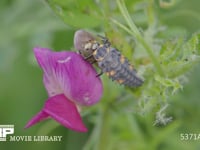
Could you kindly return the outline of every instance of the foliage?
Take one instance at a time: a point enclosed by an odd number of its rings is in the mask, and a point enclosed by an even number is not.
[[[169,99],[180,90],[182,90],[187,77],[186,73],[191,70],[192,67],[199,62],[200,58],[199,56],[200,50],[198,46],[200,41],[198,32],[191,36],[189,40],[181,36],[174,35],[170,37],[166,38],[162,36],[158,36],[163,26],[157,19],[154,8],[154,1],[142,1],[135,2],[127,1],[126,4],[123,0],[111,1],[85,1],[82,3],[74,2],[66,3],[55,0],[48,0],[48,2],[55,12],[63,19],[66,24],[79,28],[95,28],[105,33],[116,47],[123,46],[130,49],[122,51],[129,59],[133,59],[138,69],[139,74],[144,77],[145,83],[140,89],[129,89],[133,92],[128,93],[125,88],[114,88],[116,85],[108,81],[104,82],[105,90],[103,101],[96,109],[95,124],[94,133],[98,133],[97,137],[92,137],[91,143],[89,141],[85,147],[85,149],[107,149],[118,149],[122,143],[125,149],[132,149],[136,146],[131,142],[126,142],[124,143],[118,139],[109,140],[115,137],[123,137],[121,136],[115,136],[119,134],[112,132],[111,128],[116,128],[120,131],[120,121],[127,125],[130,124],[128,121],[134,122],[133,113],[136,112],[145,115],[157,112],[156,117],[155,124],[163,124],[165,125],[172,120],[172,117],[166,117],[165,114],[161,114],[169,103]],[[142,33],[137,27],[131,16],[142,9],[148,13],[139,13],[145,17],[145,25],[142,30]],[[128,118],[120,120],[120,111],[128,109],[136,110],[138,111],[132,111],[127,114]],[[128,44],[127,38],[131,41],[135,41],[135,47],[134,51],[131,50],[132,46],[126,46]],[[158,1],[161,8],[173,2]],[[135,139],[134,137],[135,129],[131,135],[130,133],[128,140]],[[129,103],[134,99],[138,99],[138,105]],[[148,145],[149,149],[154,149],[158,146],[153,142],[152,147]],[[147,146],[142,145],[135,149],[146,149]],[[167,7],[173,7],[181,3],[177,3]],[[127,11],[134,7],[136,7],[134,11]],[[77,22],[80,18],[88,21],[83,21]],[[129,132],[124,129],[120,132],[122,133]],[[117,45],[118,41],[122,41],[121,45]],[[114,116],[118,116],[116,120],[111,118]],[[135,53],[140,56],[135,57]],[[73,6],[75,6],[76,10],[75,12]],[[136,98],[132,98],[134,94]]]
[[[200,3],[196,0],[186,1],[188,0],[129,0],[125,1],[121,0],[95,0],[97,1],[85,0],[81,1],[75,0],[47,0],[44,4],[48,4],[53,11],[62,21],[58,22],[58,18],[52,17],[52,12],[43,9],[46,5],[32,5],[37,2],[30,3],[23,0],[20,2],[11,1],[3,3],[1,12],[8,15],[1,15],[2,21],[0,32],[5,35],[7,31],[8,36],[1,37],[0,44],[2,51],[0,51],[0,65],[2,76],[8,82],[12,79],[16,85],[26,81],[29,83],[25,87],[32,85],[37,88],[34,92],[30,89],[25,100],[17,103],[23,103],[28,107],[30,103],[35,105],[37,99],[32,100],[35,92],[45,96],[46,93],[42,90],[41,79],[41,73],[27,74],[23,75],[24,68],[28,68],[29,71],[35,71],[39,68],[33,68],[32,53],[29,48],[38,45],[55,49],[71,49],[73,46],[73,34],[76,29],[82,28],[88,30],[94,34],[106,35],[110,40],[113,46],[119,49],[134,65],[139,74],[144,80],[144,84],[140,88],[132,89],[118,85],[110,80],[104,75],[102,77],[104,88],[104,94],[100,103],[90,108],[84,108],[83,115],[90,128],[89,135],[81,135],[77,133],[67,132],[66,129],[59,129],[65,132],[66,140],[65,149],[104,150],[132,149],[141,150],[146,149],[153,150],[157,149],[161,150],[170,149],[198,149],[199,145],[197,141],[181,141],[179,133],[199,133],[198,118],[200,111],[196,107],[200,104],[197,100],[199,95],[198,90],[198,76],[193,76],[193,80],[188,87],[187,85],[191,79],[191,73],[195,74],[194,69],[200,61],[200,34],[198,31],[200,23],[198,7]],[[2,87],[0,88],[7,94],[3,94],[2,98],[11,99],[19,98],[18,93],[11,97]],[[14,74],[19,77],[24,77],[24,81],[19,81],[11,76],[6,78],[7,73]],[[28,115],[33,114],[39,110],[40,106],[35,106]],[[48,128],[51,132],[52,125],[50,123],[40,127],[40,129]],[[7,85],[6,90],[14,83],[12,82]],[[15,88],[12,92],[20,93],[21,89],[16,91]],[[27,116],[22,122],[24,122],[31,116]],[[13,9],[11,14],[8,8]],[[191,96],[195,91],[197,95]],[[63,20],[66,25],[62,25]],[[19,121],[18,125],[23,125]],[[3,117],[2,121],[7,120]],[[26,12],[31,14],[25,15]],[[31,77],[31,81],[27,76]],[[191,103],[188,99],[192,99]],[[54,124],[53,127],[58,126]],[[44,133],[40,131],[39,134]]]

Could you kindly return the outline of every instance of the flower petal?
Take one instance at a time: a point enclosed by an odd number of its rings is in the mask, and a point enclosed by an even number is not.
[[[63,91],[58,83],[55,72],[56,64],[57,59],[66,57],[67,53],[65,52],[56,53],[52,53],[50,49],[45,48],[35,47],[34,49],[34,53],[38,63],[43,70],[44,74],[44,78],[43,78],[45,86],[47,90],[49,96],[53,96],[58,94],[63,93]]]
[[[87,128],[85,127],[83,123],[80,115],[75,104],[69,100],[63,95],[65,94],[61,94],[52,97],[47,100],[43,109],[44,112],[46,113],[58,122],[62,124],[64,126],[73,130],[75,130],[81,132],[87,132]]]
[[[60,77],[62,82],[61,83],[65,94],[69,92],[68,97],[67,95],[68,98],[73,100],[77,103],[81,105],[91,105],[97,103],[100,99],[102,95],[103,89],[101,81],[99,77],[96,77],[97,74],[93,67],[87,62],[79,55],[75,53],[76,55],[71,56],[71,60],[67,63],[69,64],[63,67],[63,65],[59,65],[60,69],[57,70],[62,70],[61,76]],[[66,78],[66,74],[68,77],[68,81],[64,79]],[[68,88],[65,87],[67,86]]]
[[[48,114],[43,111],[41,111],[36,115],[26,124],[25,128],[28,128],[43,120],[48,118],[50,116]]]
[[[91,105],[97,103],[100,99],[102,95],[103,90],[101,81],[99,77],[96,77],[97,74],[91,64],[90,64],[82,58],[82,56],[74,52],[53,52],[48,49],[44,48],[37,48],[39,47],[33,49],[38,62],[44,72],[44,84],[47,90],[50,97],[59,94],[64,93],[66,97],[78,104],[81,105]]]

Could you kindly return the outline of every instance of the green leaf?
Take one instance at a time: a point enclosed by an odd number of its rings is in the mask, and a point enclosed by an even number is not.
[[[87,0],[81,1],[70,0],[66,1],[62,0],[48,0],[47,2],[57,15],[60,16],[63,21],[68,25],[78,28],[91,28],[99,26],[103,23],[103,18],[102,20],[99,10],[99,6],[98,8],[94,1]]]

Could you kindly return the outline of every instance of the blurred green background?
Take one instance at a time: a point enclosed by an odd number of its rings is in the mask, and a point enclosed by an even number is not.
[[[52,120],[40,123],[29,129],[23,129],[28,120],[41,109],[47,97],[42,81],[42,72],[35,61],[32,49],[36,46],[46,47],[51,48],[56,51],[73,49],[73,36],[75,31],[79,28],[85,28],[97,32],[104,33],[106,26],[103,21],[103,18],[98,19],[95,15],[103,11],[101,8],[107,8],[107,3],[112,6],[114,11],[116,6],[110,1],[99,1],[103,5],[96,7],[93,15],[83,18],[87,20],[79,20],[81,12],[82,7],[78,7],[88,3],[88,12],[92,12],[94,1],[68,1],[60,1],[60,3],[64,3],[71,14],[71,19],[69,14],[69,20],[59,19],[59,8],[55,6],[52,7],[53,3],[59,1],[49,1],[50,7],[46,1],[38,0],[31,1],[23,0],[1,0],[0,3],[0,124],[15,124],[15,136],[26,135],[58,135],[63,137],[61,142],[0,142],[0,150],[4,149],[8,150],[15,149],[26,149],[33,150],[37,149],[50,150],[58,149],[75,150],[81,150],[88,140],[100,140],[94,136],[89,136],[97,134],[91,132],[98,124],[91,123],[96,115],[95,109],[99,106],[94,106],[84,117],[84,121],[89,129],[89,133],[77,133],[69,130],[59,125]],[[165,126],[154,126],[153,122],[155,119],[153,114],[150,114],[142,116],[136,113],[130,121],[130,125],[123,122],[127,113],[120,112],[112,115],[110,119],[114,119],[107,125],[112,127],[114,123],[118,123],[118,128],[106,128],[112,131],[112,137],[108,136],[106,139],[112,143],[118,142],[116,147],[109,148],[109,144],[105,147],[108,149],[123,149],[140,150],[145,149],[156,150],[174,150],[178,149],[187,150],[191,149],[196,150],[200,150],[200,138],[197,140],[181,140],[180,133],[195,133],[200,136],[200,108],[200,91],[200,67],[197,65],[191,72],[187,73],[187,84],[185,84],[183,90],[179,91],[176,95],[171,96],[168,108],[167,113],[173,117],[173,121]],[[176,36],[189,38],[191,35],[199,30],[200,22],[200,1],[196,0],[186,1],[188,0],[157,0],[153,6],[154,11],[158,23],[169,28],[159,34],[158,37],[169,39]],[[141,30],[145,30],[147,26],[146,12],[142,11],[145,6],[146,2],[152,2],[154,1],[131,0],[126,3],[130,3],[129,8],[130,13],[135,12],[133,17]],[[126,92],[123,87],[117,87],[103,75],[103,82],[107,91],[104,92],[103,100],[110,94],[120,91]],[[112,9],[105,10],[106,15]],[[51,9],[56,9],[55,14]],[[64,17],[61,11],[60,16]],[[136,3],[140,3],[136,8]],[[107,105],[104,101],[103,105]],[[105,136],[107,136],[104,130]],[[97,141],[92,143],[98,143]]]

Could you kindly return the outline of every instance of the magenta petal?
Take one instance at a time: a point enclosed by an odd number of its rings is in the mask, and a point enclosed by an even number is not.
[[[62,79],[60,84],[61,84],[64,91],[64,94],[71,100],[72,100],[80,105],[92,105],[98,102],[100,99],[102,95],[103,89],[101,81],[99,77],[96,77],[97,74],[93,67],[87,62],[78,54],[74,53],[75,54],[71,55],[71,59],[68,63],[68,65],[62,66],[64,65],[60,66],[60,70],[62,70]],[[68,80],[66,80],[66,76],[68,76]],[[66,93],[70,92],[69,93],[69,94]]]
[[[28,128],[41,121],[48,118],[50,116],[48,114],[43,111],[41,111],[36,115],[26,124],[25,128]]]
[[[51,52],[51,50],[46,48],[35,47],[34,49],[34,53],[38,63],[43,70],[44,74],[44,83],[48,93],[49,97],[62,93],[63,93],[63,91],[58,82],[56,74],[56,70],[57,64],[56,65],[57,60],[61,59],[65,59],[63,58],[67,57],[67,53],[65,52]]]
[[[83,123],[80,115],[75,104],[69,100],[63,95],[65,94],[61,94],[49,98],[46,102],[44,107],[43,110],[45,112],[54,119],[58,122],[64,126],[73,130],[75,130],[81,132],[87,132],[87,128],[85,127]]]
[[[65,51],[59,52],[52,52],[51,50],[44,48],[40,48],[38,47],[33,49],[37,60],[44,72],[44,84],[48,92],[49,96],[50,97],[63,93],[65,94],[65,96],[74,102],[80,105],[92,105],[98,102],[100,99],[102,95],[103,89],[101,81],[99,77],[96,77],[97,74],[94,68],[93,68],[91,64],[84,60],[82,56],[74,52],[69,52]]]

